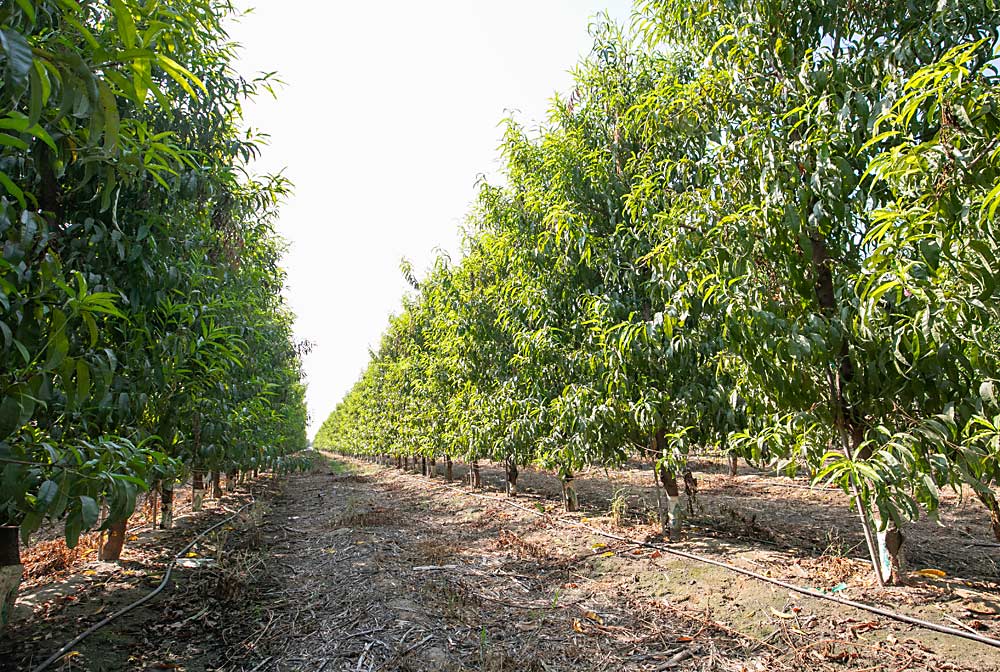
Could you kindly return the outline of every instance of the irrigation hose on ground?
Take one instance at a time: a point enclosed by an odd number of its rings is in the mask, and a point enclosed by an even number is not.
[[[803,587],[765,576],[747,569],[661,544],[633,539],[610,533],[580,522],[557,516],[555,520],[563,525],[584,529],[594,534],[620,542],[652,549],[689,560],[715,566],[810,597],[822,599],[838,604],[855,608],[890,619],[916,626],[925,629],[973,641],[996,648],[1000,648],[1000,640],[934,623],[871,605],[824,593],[815,589]],[[538,517],[551,517],[546,514],[521,505],[507,499],[468,491],[458,487],[431,483],[436,487],[514,507]]]
[[[152,591],[95,624],[66,644],[38,666],[32,669],[32,672],[42,672],[65,655],[86,638],[115,620],[145,603],[161,592],[169,581],[173,569],[177,561],[183,557],[194,545],[212,531],[231,521],[242,512],[255,504],[255,500],[245,505],[226,518],[214,524],[194,537],[185,547],[170,560],[160,584]]]

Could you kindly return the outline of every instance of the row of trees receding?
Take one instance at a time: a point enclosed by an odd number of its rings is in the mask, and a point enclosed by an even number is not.
[[[1000,10],[994,1],[924,1],[650,0],[640,3],[629,31],[604,23],[595,28],[593,53],[577,67],[573,91],[555,100],[546,126],[533,134],[510,121],[504,143],[507,186],[483,185],[469,223],[460,264],[441,258],[394,318],[364,375],[323,425],[315,445],[352,453],[439,456],[555,469],[567,484],[584,465],[616,466],[637,453],[654,459],[668,527],[676,534],[680,523],[677,480],[691,451],[708,446],[786,471],[804,468],[816,481],[835,481],[857,509],[879,582],[899,580],[905,523],[937,511],[942,488],[970,488],[988,509],[1000,540],[1000,410],[997,400],[1000,330],[997,208],[1000,203],[1000,100],[996,64]]]
[[[278,205],[289,188],[283,177],[255,177],[247,167],[260,151],[260,139],[242,128],[241,105],[258,91],[271,89],[269,77],[246,80],[232,70],[236,49],[223,27],[235,12],[228,0],[13,0],[0,6],[0,244],[0,604],[6,621],[20,575],[17,546],[47,519],[63,521],[67,543],[73,546],[83,531],[99,526],[120,541],[139,492],[159,487],[168,526],[173,484],[192,475],[196,489],[212,473],[281,467],[291,454],[304,448],[306,415],[300,363],[303,348],[292,339],[292,317],[281,296],[284,275],[278,264],[283,247],[273,228]],[[121,544],[104,550],[106,558],[115,559]]]

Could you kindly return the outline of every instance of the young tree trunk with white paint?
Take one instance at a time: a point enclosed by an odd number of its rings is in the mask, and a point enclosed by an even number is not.
[[[204,473],[201,471],[194,471],[192,475],[192,511],[202,511],[205,490],[204,485]]]
[[[506,485],[507,495],[512,498],[517,497],[518,491],[517,481],[519,474],[518,468],[516,463],[513,459],[506,462]]]
[[[680,536],[681,526],[683,518],[683,509],[676,474],[665,466],[661,465],[658,470],[658,475],[654,473],[654,477],[658,482],[657,490],[658,494],[659,516],[663,533],[669,536],[670,540],[678,540]]]
[[[171,529],[173,524],[173,516],[174,490],[172,482],[162,481],[160,489],[161,507],[160,529]]]

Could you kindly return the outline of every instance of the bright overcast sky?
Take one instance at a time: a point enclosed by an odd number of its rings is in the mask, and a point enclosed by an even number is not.
[[[297,315],[296,336],[316,344],[306,361],[311,436],[362,372],[391,314],[398,311],[406,285],[398,269],[401,257],[410,258],[419,276],[429,265],[438,246],[458,257],[458,231],[473,199],[477,175],[497,176],[501,121],[511,109],[522,123],[532,126],[543,120],[552,94],[570,88],[569,71],[590,48],[588,25],[597,12],[607,11],[618,22],[628,21],[632,4],[627,0],[471,0],[418,2],[338,2],[326,0],[242,0],[256,9],[232,28],[232,37],[244,46],[240,70],[246,76],[275,69],[286,84],[277,101],[261,99],[247,109],[248,124],[270,134],[272,143],[256,167],[259,172],[285,171],[296,190],[283,209],[278,229],[291,245],[285,259],[290,304]]]

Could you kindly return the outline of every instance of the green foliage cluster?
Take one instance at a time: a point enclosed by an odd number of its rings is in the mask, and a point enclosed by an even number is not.
[[[289,186],[281,176],[260,178],[247,171],[262,143],[241,126],[241,105],[251,95],[271,88],[269,76],[247,81],[232,70],[236,49],[222,25],[235,11],[227,0],[16,0],[0,5],[0,327],[0,525],[19,525],[24,539],[47,518],[65,520],[66,539],[72,546],[82,531],[95,525],[102,502],[109,507],[108,525],[132,513],[138,493],[158,481],[171,482],[192,471],[276,468],[306,445],[301,349],[292,339],[292,317],[280,294],[285,277],[279,266],[282,244],[273,229],[277,209]]]
[[[482,186],[458,265],[441,258],[393,320],[362,378],[322,426],[315,445],[355,453],[446,455],[532,463],[569,472],[584,465],[617,465],[640,450],[676,475],[692,449],[717,446],[753,461],[838,482],[863,511],[874,560],[876,534],[938,508],[941,488],[970,486],[990,509],[1000,538],[1000,512],[995,493],[1000,476],[998,225],[995,214],[1000,200],[1000,93],[996,65],[1000,10],[993,0],[817,0],[648,0],[639,4],[629,31],[604,22],[594,30],[594,51],[578,66],[571,95],[555,99],[547,125],[534,135],[510,121],[504,145],[507,185]]]

